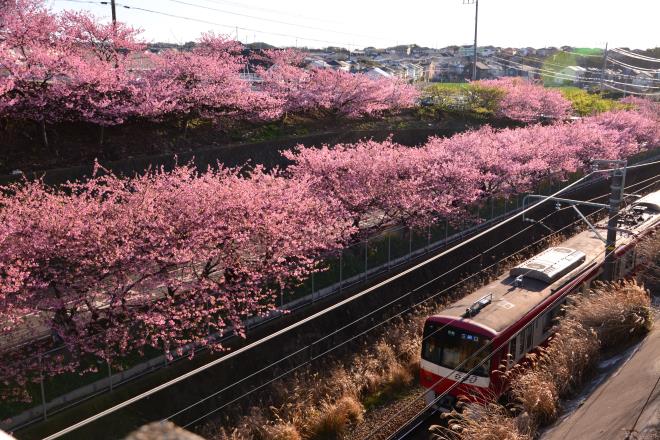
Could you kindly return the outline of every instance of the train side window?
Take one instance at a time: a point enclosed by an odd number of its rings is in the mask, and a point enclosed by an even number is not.
[[[526,343],[525,343],[527,352],[532,347],[532,343],[533,327],[531,324],[527,329],[526,332]]]
[[[518,345],[519,349],[518,358],[522,357],[522,356],[524,353],[524,338],[523,340],[524,331],[522,331],[518,334],[517,338],[519,341]]]

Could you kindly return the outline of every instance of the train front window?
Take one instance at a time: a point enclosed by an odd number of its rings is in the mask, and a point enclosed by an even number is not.
[[[442,324],[427,323],[424,330],[424,340],[422,346],[422,358],[432,363],[468,374],[474,367],[472,374],[484,377],[489,377],[489,363],[486,359],[490,353],[490,348],[482,348],[489,342],[489,338],[460,329],[448,327],[442,328]]]

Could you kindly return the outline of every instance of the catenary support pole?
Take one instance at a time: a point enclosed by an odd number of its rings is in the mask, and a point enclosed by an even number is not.
[[[617,224],[618,213],[620,209],[624,190],[624,183],[626,168],[626,164],[624,160],[622,166],[613,170],[611,180],[611,190],[609,204],[606,245],[606,255],[604,267],[604,279],[611,282],[615,277],[616,254],[613,252],[616,248]]]

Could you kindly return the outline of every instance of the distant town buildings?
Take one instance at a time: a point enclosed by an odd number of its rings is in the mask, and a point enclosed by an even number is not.
[[[543,80],[546,84],[559,85],[570,85],[586,88],[594,87],[603,79],[620,86],[629,85],[637,90],[650,90],[660,82],[660,73],[614,65],[609,65],[603,72],[601,57],[578,57],[571,46],[535,48],[531,47],[513,48],[509,47],[481,46],[477,48],[476,79],[491,79],[506,76],[520,77],[529,80]],[[473,45],[451,46],[437,49],[412,45],[401,45],[387,48],[368,47],[351,51],[336,47],[321,49],[303,49],[306,53],[306,69],[333,69],[348,72],[361,72],[372,78],[397,78],[410,82],[461,82],[472,79],[472,72],[474,49]],[[149,46],[148,51],[157,52],[164,50],[188,50],[195,46],[193,42],[180,46],[163,43],[157,43]],[[145,70],[151,68],[149,58],[136,53],[131,60],[136,70]],[[260,81],[251,62],[242,75],[243,79],[254,83]],[[274,48],[264,43],[253,43],[245,47],[245,53]]]

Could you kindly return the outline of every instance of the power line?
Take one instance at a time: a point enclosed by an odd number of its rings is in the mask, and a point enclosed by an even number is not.
[[[621,92],[625,94],[626,93],[641,96],[660,96],[660,92],[649,93],[645,93],[627,90],[618,88],[605,83],[604,85],[608,88],[615,91]],[[629,85],[631,84],[627,84],[625,85]]]
[[[324,309],[308,317],[296,322],[265,337],[217,359],[179,376],[129,399],[66,428],[44,439],[51,440],[60,437],[81,427],[143,399],[212,367],[263,344],[279,336],[287,333],[330,312],[354,301],[387,284],[408,274],[480,238],[486,234],[514,220],[518,215],[511,217],[464,241],[428,259],[350,297]],[[558,195],[583,181],[595,173],[591,172],[581,178],[551,195],[553,197]],[[519,213],[523,214],[537,207],[546,201],[542,200]]]
[[[182,4],[199,8],[221,12],[228,14],[255,19],[257,20],[275,23],[298,27],[308,29],[352,36],[356,36],[369,38],[379,40],[392,42],[394,39],[385,37],[381,37],[356,33],[339,31],[337,30],[312,26],[296,23],[274,19],[265,18],[247,14],[235,12],[197,4],[182,0],[166,0],[175,3]]]
[[[631,58],[635,58],[649,62],[660,63],[660,59],[647,56],[628,51],[621,48],[615,48],[611,50],[626,56],[627,56]]]
[[[331,45],[351,47],[359,47],[358,45],[350,43],[325,40],[321,39],[302,37],[296,35],[284,33],[267,31],[259,29],[249,28],[214,22],[212,21],[163,12],[156,10],[116,3],[116,5],[128,9],[136,10],[165,16],[184,20],[202,23],[226,28],[253,32],[263,34],[291,38],[296,38],[305,41],[310,41],[319,43],[327,43]],[[101,4],[106,5],[110,2],[99,0],[57,0],[67,2],[93,4]]]
[[[507,62],[513,64],[526,67],[528,69],[534,70],[540,72],[545,72],[545,75],[553,77],[553,76],[557,79],[561,79],[562,76],[567,78],[563,79],[571,80],[575,82],[600,83],[600,80],[585,78],[573,78],[572,76],[551,70],[530,66],[526,66],[522,64],[509,60],[502,58],[496,57],[494,56],[493,58]],[[615,84],[640,88],[651,89],[660,89],[660,86],[657,87],[653,86],[644,86],[627,83],[624,83],[612,80],[605,80],[604,83]],[[503,67],[509,67],[505,65],[497,62],[496,62],[490,61]],[[516,69],[519,70],[524,71],[524,69]]]
[[[423,414],[442,398],[459,385],[477,369],[487,362],[513,339],[529,327],[526,325],[519,330],[504,341],[486,357],[464,374],[462,379],[453,383],[449,388],[438,395],[434,399],[415,415],[411,418],[406,423],[419,417]],[[384,423],[380,424],[369,433],[365,439],[366,440],[370,438],[377,432],[390,423],[398,416],[411,407],[415,401],[419,400],[425,396],[428,391],[425,391],[414,399],[403,408],[397,411],[394,415],[389,417]],[[472,359],[481,354],[481,352],[492,345],[492,340],[490,340],[462,362],[447,375],[442,377],[429,388],[434,388],[445,380],[453,373],[460,371],[467,362]],[[594,256],[585,268],[592,264],[604,253],[606,257],[613,254],[617,249],[613,249],[609,253],[604,249]],[[565,297],[559,297],[539,311],[539,315],[559,303]],[[592,215],[607,208],[602,208],[591,214]],[[571,288],[575,287],[575,281],[573,281]],[[617,216],[622,215],[623,211],[615,215]],[[652,185],[658,182],[654,182]]]
[[[225,4],[244,9],[261,11],[289,17],[297,17],[302,18],[308,20],[313,20],[328,23],[341,24],[339,21],[307,15],[292,12],[267,8],[251,5],[244,4],[244,3],[227,0],[202,0],[209,3],[216,4]]]
[[[636,66],[628,64],[612,58],[609,58],[608,61],[621,66],[631,69],[648,72],[660,73],[660,69],[656,69],[646,68]]]
[[[523,57],[523,61],[526,59],[530,60],[533,62],[540,63],[544,66],[552,66],[556,67],[565,68],[569,66],[555,63],[537,58],[527,56],[529,57]],[[617,77],[622,77],[634,79],[638,77],[633,75],[629,75],[617,72]],[[651,81],[660,81],[660,79],[650,78]],[[608,58],[607,61],[612,61],[612,58]],[[529,67],[535,67],[534,65]],[[514,61],[509,61],[512,62]]]

